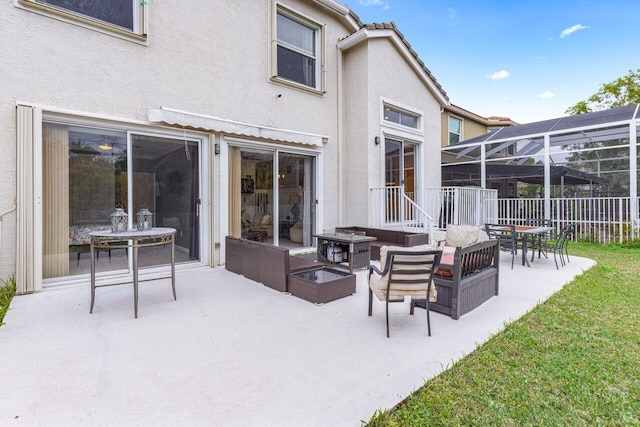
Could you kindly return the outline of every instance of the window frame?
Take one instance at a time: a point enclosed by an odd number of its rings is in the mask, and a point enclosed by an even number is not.
[[[19,246],[27,247],[29,256],[21,255],[15,259],[20,268],[21,285],[24,286],[25,277],[29,278],[29,291],[38,290],[48,287],[86,282],[88,274],[43,279],[43,210],[42,206],[43,192],[42,187],[44,168],[42,127],[44,123],[50,123],[127,133],[127,145],[132,135],[140,135],[153,136],[198,142],[200,151],[200,193],[202,197],[200,208],[200,260],[196,263],[176,264],[176,270],[212,265],[214,248],[212,233],[212,224],[211,181],[212,167],[206,159],[213,158],[212,147],[215,139],[212,135],[196,131],[163,127],[134,120],[89,113],[80,111],[59,109],[28,104],[17,104],[18,114],[18,126],[17,139],[25,143],[19,144],[18,168],[25,172],[18,177],[19,187],[25,189],[19,192],[18,201],[30,207],[24,209],[20,221],[27,230]],[[106,274],[101,280],[110,284],[126,283],[131,277],[129,273],[121,274]],[[155,277],[166,272],[166,266],[158,266],[140,271],[140,277]],[[25,117],[23,110],[30,110],[30,117]],[[33,183],[27,186],[24,182]]]
[[[417,111],[401,107],[396,104],[383,99],[382,101],[381,116],[381,123],[416,133],[422,133],[422,124],[423,114]],[[390,120],[385,116],[385,111],[391,111],[397,113],[399,118],[398,121]],[[402,116],[406,117],[410,117],[414,119],[415,126],[409,126],[402,123]]]
[[[326,26],[300,13],[294,11],[277,2],[272,2],[273,6],[271,16],[271,49],[270,80],[276,83],[282,84],[307,91],[312,93],[321,95],[325,93],[325,57],[326,47],[325,42]],[[278,49],[281,45],[284,48],[311,58],[307,53],[296,50],[294,46],[280,42],[278,38],[278,24],[277,26],[278,15],[281,15],[299,24],[314,30],[315,65],[314,70],[315,86],[308,85],[278,75]]]
[[[86,15],[81,14],[65,8],[40,2],[36,0],[16,0],[16,6],[33,12],[79,26],[133,41],[140,42],[146,42],[148,29],[148,1],[131,0],[134,7],[133,22],[133,28],[132,30]],[[139,8],[135,8],[136,4]]]
[[[458,141],[454,142],[454,144],[459,142],[463,140],[463,125],[464,121],[462,118],[449,114],[448,121],[448,145],[452,145],[451,138],[451,134],[453,133],[454,134],[458,136]],[[459,126],[459,133],[453,132],[452,132],[451,127],[451,120],[453,119],[458,121],[460,125]]]

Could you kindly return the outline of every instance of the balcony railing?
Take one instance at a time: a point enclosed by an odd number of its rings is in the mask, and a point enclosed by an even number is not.
[[[497,190],[477,188],[475,187],[439,187],[437,188],[427,188],[425,192],[424,209],[430,216],[437,219],[437,228],[444,229],[449,224],[473,225],[482,226],[486,223],[495,223],[498,217]]]
[[[412,199],[413,193],[404,193],[404,186],[390,186],[392,187],[371,188],[371,209],[373,220],[372,227],[391,229],[424,233],[428,233],[431,239],[433,238],[434,224],[433,218],[429,215]]]
[[[462,224],[482,226],[486,223],[498,223],[525,224],[527,218],[551,219],[554,227],[559,231],[566,225],[571,223],[576,225],[575,240],[584,240],[601,243],[626,242],[640,238],[640,198],[617,197],[589,198],[549,198],[549,212],[545,212],[545,199],[537,198],[497,199],[497,191],[471,187],[454,187],[430,188],[426,190],[419,206],[403,190],[403,186],[372,188],[372,211],[376,227],[395,229],[414,230],[433,234],[433,229],[444,229],[447,224]]]

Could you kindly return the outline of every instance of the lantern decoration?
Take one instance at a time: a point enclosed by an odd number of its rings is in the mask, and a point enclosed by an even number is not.
[[[141,231],[152,230],[152,220],[153,214],[146,208],[144,207],[136,214],[137,218],[137,229]]]
[[[111,232],[123,232],[127,231],[128,227],[128,214],[124,212],[123,208],[116,208],[115,212],[111,214]]]

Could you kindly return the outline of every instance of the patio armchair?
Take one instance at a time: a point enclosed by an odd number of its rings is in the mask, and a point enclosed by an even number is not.
[[[386,323],[387,337],[389,337],[389,302],[404,302],[405,297],[409,296],[412,301],[422,301],[426,306],[428,335],[431,336],[429,309],[429,302],[437,301],[437,295],[433,281],[433,273],[439,267],[442,251],[433,249],[430,245],[422,245],[409,248],[401,247],[381,247],[380,269],[374,265],[370,266],[368,278],[369,288],[369,308],[368,315],[372,316],[373,295],[385,302],[386,312]]]
[[[501,251],[512,253],[512,263],[511,268],[513,269],[515,257],[518,250],[523,248],[523,237],[518,237],[515,225],[507,225],[491,224],[487,223],[485,226],[485,230],[490,239],[498,239]]]

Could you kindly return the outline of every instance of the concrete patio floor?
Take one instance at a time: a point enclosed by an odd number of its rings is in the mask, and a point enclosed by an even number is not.
[[[104,426],[359,426],[361,420],[368,420],[376,410],[391,407],[503,328],[505,323],[517,319],[595,263],[590,260],[571,256],[571,263],[557,271],[553,259],[536,259],[531,268],[516,265],[510,270],[510,256],[502,255],[499,295],[457,320],[432,312],[432,337],[427,336],[425,310],[409,317],[409,304],[390,304],[391,339],[385,336],[384,304],[375,300],[373,317],[367,317],[366,271],[357,272],[357,294],[319,306],[278,292],[219,267],[177,272],[177,301],[173,300],[168,279],[140,283],[139,318],[134,318],[131,284],[98,289],[94,314],[89,314],[90,292],[88,285],[47,291],[15,298],[0,330],[0,426],[58,426],[81,425]]]

